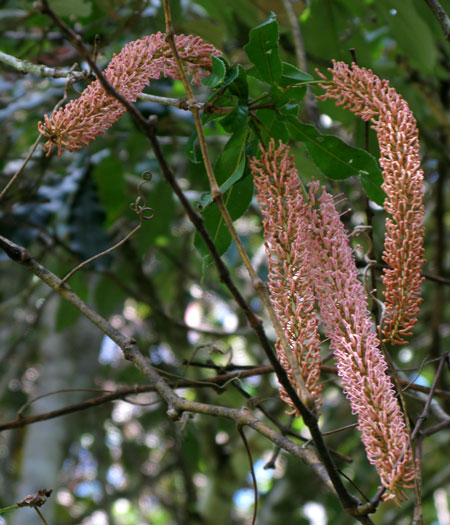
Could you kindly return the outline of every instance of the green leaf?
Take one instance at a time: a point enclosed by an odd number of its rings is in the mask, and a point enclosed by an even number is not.
[[[230,67],[226,60],[222,57],[220,57],[220,60],[222,60],[226,66],[226,74],[224,79],[222,83],[222,87],[228,86],[233,83],[238,76],[239,74],[239,67],[243,67],[241,66],[234,66]]]
[[[282,76],[280,81],[280,85],[284,87],[303,82],[306,82],[314,80],[312,76],[302,71],[293,65],[282,61]]]
[[[250,68],[246,69],[246,74],[249,76],[251,76],[261,81],[261,82],[265,82],[264,81],[260,73],[256,67],[257,66],[251,66]]]
[[[246,144],[249,132],[248,128],[244,127],[235,133],[227,143],[215,166],[215,173],[218,184],[222,187],[228,188],[224,194],[224,201],[233,221],[238,219],[248,209],[253,193],[253,183],[251,177],[244,176],[246,159]],[[202,213],[205,225],[215,244],[219,254],[223,254],[231,244],[231,236],[223,220],[217,205],[215,203],[208,206]],[[196,247],[203,256],[208,256],[208,252],[200,236],[196,233],[194,243]],[[202,200],[208,204],[208,195]]]
[[[81,17],[86,17],[90,16],[92,7],[90,2],[85,0],[50,0],[49,4],[51,8],[55,11],[57,15],[62,16],[69,16],[73,15]]]
[[[287,128],[284,122],[278,118],[277,112],[267,109],[257,110],[256,116],[263,126],[262,130],[269,140],[272,137],[277,140],[281,140],[286,143],[288,142],[289,138],[289,133]]]
[[[289,102],[293,102],[300,103],[306,95],[306,87],[302,86],[293,86],[287,89],[286,89],[283,95],[276,106],[282,106]]]
[[[220,58],[213,56],[212,59],[212,67],[211,74],[207,77],[203,79],[202,83],[207,87],[211,88],[216,87],[221,84],[225,77],[226,73],[226,67],[224,63]]]
[[[281,108],[292,100],[298,103],[302,101],[306,93],[306,87],[300,86],[294,86],[290,88],[281,88],[275,85],[271,87],[269,94],[275,104],[276,108]]]
[[[235,172],[241,162],[242,158],[245,158],[245,148],[248,135],[248,127],[243,127],[234,134],[232,136],[226,144],[222,153],[217,160],[214,171],[215,173],[216,179],[219,185],[223,184],[230,176],[230,174]]]
[[[342,180],[352,176],[360,177],[366,192],[368,187],[372,198],[377,204],[382,205],[384,201],[384,193],[381,189],[382,179],[381,171],[375,158],[366,151],[350,146],[337,137],[328,135],[322,135],[314,126],[302,123],[295,117],[287,115],[286,119],[289,129],[292,138],[306,143],[307,148],[315,163],[327,177],[337,180]]]
[[[238,74],[236,78],[231,85],[229,89],[232,94],[236,96],[241,100],[247,102],[248,98],[248,90],[247,75],[245,70],[240,64],[237,67]]]
[[[265,22],[250,31],[249,42],[244,49],[250,61],[255,65],[263,80],[271,85],[280,81],[282,73],[282,64],[279,56],[278,45],[279,36],[278,31],[278,25],[275,14],[271,13]]]
[[[191,162],[197,164],[202,162],[202,156],[201,152],[200,147],[197,141],[198,137],[197,132],[195,130],[188,140],[185,146],[185,152],[187,156]]]
[[[383,183],[383,179],[381,173],[377,181],[363,175],[360,177],[362,185],[367,197],[382,207],[386,196],[385,192],[381,188],[381,184]]]
[[[245,155],[242,155],[241,161],[233,173],[220,187],[222,193],[226,193],[226,192],[230,187],[241,179],[244,173],[245,163],[246,165],[246,160]],[[203,194],[200,200],[200,205],[202,209],[207,208],[212,203],[212,199],[211,194],[212,193],[208,192]]]
[[[220,122],[224,129],[229,132],[233,132],[238,130],[246,126],[248,115],[248,107],[246,103],[239,101],[234,110],[223,118]]]

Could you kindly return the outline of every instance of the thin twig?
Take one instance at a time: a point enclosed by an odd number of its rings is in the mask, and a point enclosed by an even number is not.
[[[48,524],[44,517],[40,511],[38,507],[33,507],[34,509],[37,513],[42,521],[45,525],[49,525]]]
[[[450,427],[450,417],[447,421],[443,421],[422,431],[422,436],[426,437],[438,432],[439,432],[444,429]]]
[[[423,520],[422,501],[420,497],[417,497],[417,492],[421,497],[422,484],[422,476],[420,466],[416,471],[416,483],[419,490],[416,492],[414,500],[414,505],[412,525],[423,525]],[[416,441],[415,446],[415,452],[414,456],[419,466],[422,464],[422,446],[423,436],[419,435]]]
[[[16,172],[11,178],[0,194],[0,201],[1,201],[9,189],[21,175],[25,168],[38,146],[43,136],[39,134],[39,135],[32,146],[28,154],[20,167]]]
[[[354,483],[352,479],[348,476],[341,470],[339,470],[340,474],[356,489],[367,502],[370,502],[370,500],[360,488]]]
[[[213,364],[190,361],[189,365],[198,367],[218,369],[222,368],[227,371],[236,370],[251,370],[255,368],[251,365],[239,365],[231,364],[224,367],[219,367]],[[398,377],[399,384],[409,387],[408,389],[428,394],[430,392],[430,388],[419,384],[413,384],[408,380]],[[435,389],[434,394],[436,397],[440,397],[441,399],[450,400],[450,391],[439,389]],[[337,368],[332,366],[325,365],[321,365],[321,371],[324,373],[337,375]],[[267,369],[272,369],[272,367],[268,366]]]
[[[192,107],[188,100],[184,98],[178,99],[159,96],[149,94],[145,93],[142,93],[137,96],[137,98],[144,101],[151,102],[174,107],[187,111],[192,111]],[[203,111],[207,113],[222,114],[227,114],[232,112],[234,108],[230,106],[231,107],[221,106],[214,106],[211,102],[203,103],[198,103],[197,101],[196,105]]]
[[[108,390],[98,389],[85,389],[71,388],[69,389],[60,389],[50,392],[36,396],[30,399],[20,407],[16,414],[16,419],[22,419],[24,411],[30,406],[37,401],[41,399],[61,393],[76,392],[109,392]]]
[[[257,516],[258,494],[257,482],[254,470],[253,462],[250,448],[246,437],[242,427],[238,425],[238,431],[241,438],[243,442],[248,458],[253,487],[254,495],[254,507],[252,521],[252,525],[255,525]]]
[[[450,279],[440,276],[441,275],[432,274],[428,272],[421,272],[421,276],[426,278],[428,280],[436,282],[450,286]],[[381,270],[388,268],[389,267],[385,264],[381,263],[375,263],[374,267]]]
[[[263,407],[263,400],[259,400],[255,401],[249,393],[237,383],[235,382],[231,385],[248,400],[247,405],[256,408],[263,413],[265,417],[275,425],[280,431],[282,435],[287,435],[295,438],[307,444],[311,443],[311,439],[307,439],[295,432],[288,426],[284,425],[267,410]],[[331,454],[335,457],[345,462],[349,463],[353,462],[352,458],[344,455],[333,449],[329,449]]]
[[[368,264],[366,268],[365,273],[370,267],[371,285],[370,291],[366,286],[367,293],[373,298],[372,307],[372,312],[377,326],[381,324],[381,318],[384,312],[382,308],[378,309],[379,305],[376,277],[374,263],[376,263],[375,247],[373,231],[373,220],[374,214],[370,206],[369,197],[364,193],[365,210],[367,226],[368,227],[365,234],[369,241],[369,246],[365,258]],[[364,126],[365,152],[366,150],[370,154],[370,137],[369,133],[370,129],[370,123],[365,121]],[[355,48],[351,48],[350,53],[354,63],[358,64]]]
[[[121,246],[136,234],[142,227],[145,221],[153,218],[153,209],[146,206],[146,200],[141,191],[142,185],[151,179],[151,172],[145,171],[142,176],[143,180],[139,183],[137,188],[138,196],[135,202],[130,205],[131,209],[139,215],[139,224],[122,239],[113,246],[99,253],[84,261],[71,270],[61,281],[61,285],[68,281],[76,272],[85,267],[94,261],[114,251]],[[146,215],[145,212],[150,212],[150,215]]]
[[[414,428],[411,434],[412,441],[417,435],[422,424],[427,418],[433,396],[436,389],[437,383],[446,359],[448,359],[448,355],[441,356],[439,364],[429,392],[428,397],[422,412],[418,417]]]
[[[446,39],[450,41],[450,19],[449,17],[441,5],[438,0],[425,0],[428,5],[441,26],[444,33]]]

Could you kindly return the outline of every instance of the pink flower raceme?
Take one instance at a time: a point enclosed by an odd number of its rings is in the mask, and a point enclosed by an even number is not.
[[[387,490],[384,499],[401,499],[405,497],[402,489],[411,487],[415,475],[405,422],[395,395],[392,381],[386,372],[387,365],[371,322],[367,304],[367,296],[362,284],[358,279],[358,272],[345,229],[335,208],[332,196],[325,191],[317,198],[319,183],[311,183],[308,204],[305,208],[302,228],[309,233],[310,271],[314,281],[314,287],[325,329],[335,356],[339,375],[353,411],[358,415],[358,424],[370,463],[375,465],[383,485]]]
[[[48,157],[53,146],[57,146],[59,156],[64,146],[70,151],[78,150],[102,134],[126,112],[124,106],[116,99],[105,91],[97,79],[86,88],[78,99],[72,101],[49,117],[45,114],[44,121],[38,124],[39,131],[49,139],[44,146]],[[164,34],[158,33],[127,44],[118,55],[114,56],[103,74],[113,87],[129,101],[134,102],[145,86],[150,85],[150,79],[158,79],[162,75],[173,78],[179,78],[179,72]],[[211,68],[212,56],[221,54],[214,46],[204,43],[199,37],[180,35],[175,35],[175,41],[177,50],[187,72],[193,76],[193,82],[198,84],[203,76],[208,75],[203,69]]]
[[[314,295],[308,273],[306,238],[300,226],[304,205],[299,177],[288,147],[282,144],[277,148],[273,139],[266,152],[261,148],[263,152],[260,159],[252,158],[250,165],[258,193],[257,198],[264,217],[263,221],[266,251],[269,259],[269,285],[271,301],[285,334],[291,351],[306,386],[316,404],[316,409],[320,408],[322,386],[318,384],[320,373],[320,348],[317,327],[318,322],[314,309]],[[275,346],[278,357],[295,389],[299,391],[295,381],[295,375],[279,340]],[[281,398],[295,410],[293,402],[281,386],[280,391]]]
[[[384,273],[383,277],[386,312],[384,317],[383,332],[386,341],[396,344],[407,344],[406,337],[410,336],[415,325],[421,299],[420,288],[423,281],[421,274],[421,267],[423,263],[424,211],[422,200],[423,173],[420,167],[418,133],[415,119],[406,101],[390,86],[388,81],[379,79],[372,71],[352,64],[351,68],[345,63],[333,61],[333,84],[325,86],[326,92],[322,99],[332,98],[337,100],[337,105],[343,105],[366,121],[371,121],[377,133],[381,153],[380,164],[383,170],[384,183],[382,187],[387,196],[384,207],[391,217],[386,220],[386,232],[383,259],[389,267]]]

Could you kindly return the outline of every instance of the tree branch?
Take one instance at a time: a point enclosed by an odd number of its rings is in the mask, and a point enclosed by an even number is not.
[[[111,325],[73,292],[67,284],[61,285],[61,280],[32,257],[26,249],[1,236],[0,237],[0,248],[15,262],[24,266],[33,273],[56,292],[67,300],[109,337],[121,348],[126,359],[130,361],[150,379],[153,387],[167,403],[168,407],[167,415],[176,422],[184,411],[227,418],[233,420],[239,425],[249,426],[285,450],[302,459],[315,471],[330,490],[334,491],[334,484],[330,480],[327,471],[317,457],[315,451],[299,446],[267,426],[254,416],[246,407],[238,409],[205,404],[188,400],[177,395],[139,350],[134,339],[125,336]]]
[[[438,0],[425,0],[428,5],[441,26],[442,29],[447,40],[450,41],[450,20],[447,14],[441,5]]]
[[[26,60],[20,59],[0,51],[0,62],[14,69],[19,72],[26,74],[33,74],[40,77],[63,78],[70,78],[74,80],[87,80],[90,76],[89,72],[85,71],[76,72],[59,68],[51,68],[41,64],[34,64]]]

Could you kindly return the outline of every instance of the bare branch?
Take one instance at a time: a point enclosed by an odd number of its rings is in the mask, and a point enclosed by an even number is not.
[[[238,426],[238,431],[241,438],[245,447],[248,458],[253,487],[254,493],[254,507],[252,521],[252,525],[255,525],[256,521],[258,505],[258,491],[256,478],[253,463],[251,452],[247,439],[243,430],[241,426]]]
[[[446,39],[450,41],[450,21],[449,17],[441,5],[438,0],[425,0],[428,5],[441,26],[444,33]]]
[[[70,78],[74,80],[87,80],[91,75],[86,71],[72,71],[59,68],[51,68],[41,64],[34,64],[26,60],[20,59],[0,51],[0,61],[10,67],[22,73],[29,74],[33,74],[40,77],[63,78]]]
[[[448,355],[441,356],[439,364],[429,392],[428,397],[423,410],[416,420],[416,424],[411,434],[411,440],[413,440],[417,435],[423,422],[427,418],[433,396],[436,389],[437,383],[445,362],[449,357]]]
[[[22,247],[0,236],[0,246],[13,261],[24,266],[59,294],[67,300],[92,322],[106,335],[112,339],[122,350],[126,359],[130,361],[150,379],[152,385],[168,405],[167,415],[173,420],[179,420],[181,413],[185,411],[227,418],[233,420],[239,425],[249,426],[272,441],[280,447],[305,461],[319,476],[329,489],[334,492],[334,485],[330,480],[327,472],[313,450],[304,449],[268,427],[253,415],[246,407],[238,409],[205,404],[187,400],[177,395],[139,350],[134,339],[126,337],[109,323],[76,295],[67,284],[61,285],[61,280],[38,262]]]

